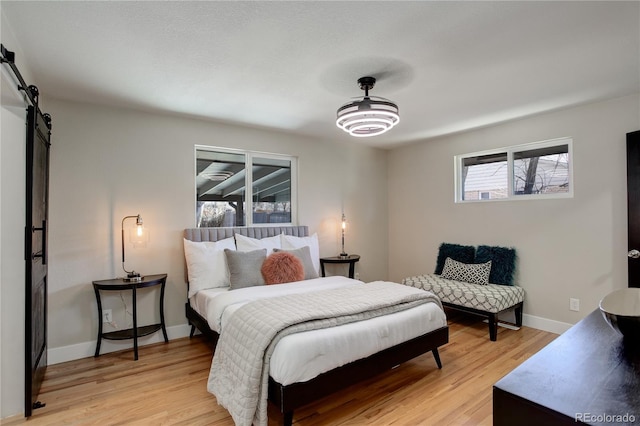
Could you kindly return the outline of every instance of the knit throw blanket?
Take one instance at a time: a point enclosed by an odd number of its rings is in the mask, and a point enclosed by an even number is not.
[[[278,341],[285,336],[293,333],[336,326],[401,311],[426,303],[440,303],[439,299],[431,293],[394,283],[378,281],[371,283],[350,287],[276,297],[247,303],[234,313],[221,335],[214,354],[207,386],[209,392],[215,395],[219,404],[225,407],[231,414],[236,425],[267,425],[268,383],[270,357]]]

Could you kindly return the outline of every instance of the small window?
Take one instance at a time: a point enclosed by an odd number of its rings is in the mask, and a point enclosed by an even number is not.
[[[562,197],[573,196],[571,161],[572,139],[564,138],[555,140],[516,146],[505,149],[455,156],[456,202],[545,197]]]
[[[274,223],[293,224],[295,219],[295,193],[296,183],[295,179],[297,162],[295,157],[274,154],[256,153],[200,146],[196,146],[196,169],[195,173],[196,193],[196,227],[227,227]]]

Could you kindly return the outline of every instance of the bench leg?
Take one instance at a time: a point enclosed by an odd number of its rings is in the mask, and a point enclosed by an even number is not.
[[[497,339],[498,323],[497,318],[497,314],[493,313],[490,313],[488,319],[490,340],[492,341],[496,341]]]
[[[439,369],[442,369],[442,365],[438,350],[438,348],[436,348],[432,350],[432,352],[434,357],[437,365]]]
[[[522,302],[517,305],[516,304],[515,312],[515,316],[516,326],[520,327],[522,326],[523,312],[523,304]]]

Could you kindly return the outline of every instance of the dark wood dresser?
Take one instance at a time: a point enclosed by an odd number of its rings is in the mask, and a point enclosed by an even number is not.
[[[493,425],[567,425],[579,423],[598,425],[640,425],[640,349],[625,347],[621,336],[606,323],[600,311],[596,310],[496,383],[493,389]]]

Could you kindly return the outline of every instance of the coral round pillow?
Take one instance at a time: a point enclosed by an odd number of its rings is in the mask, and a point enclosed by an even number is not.
[[[278,284],[304,280],[304,272],[304,268],[300,260],[292,254],[287,252],[275,252],[267,257],[260,269],[266,284]]]

